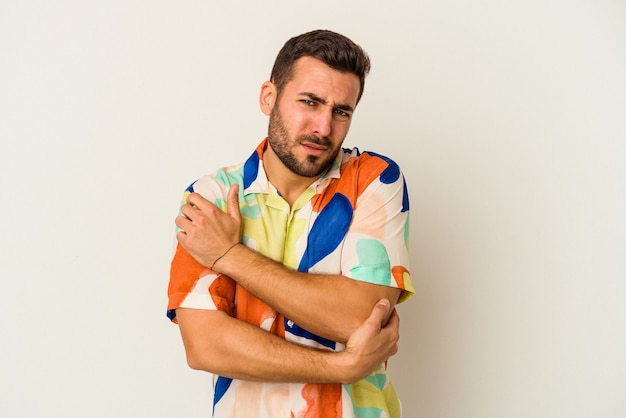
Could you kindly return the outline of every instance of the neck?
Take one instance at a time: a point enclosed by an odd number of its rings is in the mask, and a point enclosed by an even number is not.
[[[291,206],[306,189],[321,176],[311,177],[307,177],[301,176],[288,169],[276,155],[269,145],[264,152],[263,157],[263,163],[267,178],[289,204]]]

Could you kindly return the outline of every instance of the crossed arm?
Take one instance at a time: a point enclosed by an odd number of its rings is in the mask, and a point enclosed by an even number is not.
[[[253,380],[324,382],[346,382],[360,379],[397,351],[398,331],[398,318],[394,308],[401,290],[356,281],[344,276],[302,273],[291,270],[242,245],[230,246],[241,239],[241,217],[237,200],[238,188],[234,185],[227,194],[228,209],[226,213],[196,193],[189,195],[175,224],[182,230],[176,235],[179,243],[200,264],[231,277],[250,292],[309,331],[326,338],[346,344],[346,350],[338,354],[297,345],[221,312],[177,308],[177,315],[190,366],[230,377]]]
[[[334,352],[298,345],[243,321],[233,318],[221,311],[211,311],[182,308],[177,309],[177,316],[190,367],[215,373],[227,377],[254,381],[277,382],[335,383],[352,383],[364,377],[397,351],[398,331],[398,317],[394,310],[386,327],[381,329],[381,323],[391,310],[387,301],[383,300],[374,307],[370,316],[351,336],[344,351]]]

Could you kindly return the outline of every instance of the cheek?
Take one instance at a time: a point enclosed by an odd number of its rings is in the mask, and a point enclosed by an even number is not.
[[[333,137],[337,138],[341,143],[345,137],[346,137],[350,127],[350,121],[338,121],[333,124],[332,130],[333,134]]]
[[[298,130],[301,126],[306,124],[306,120],[305,115],[300,112],[295,111],[290,109],[281,109],[281,116],[282,122],[285,128],[291,131],[295,129]]]
[[[313,119],[311,115],[306,112],[299,112],[295,111],[290,114],[290,125],[296,129],[301,130],[311,124]]]

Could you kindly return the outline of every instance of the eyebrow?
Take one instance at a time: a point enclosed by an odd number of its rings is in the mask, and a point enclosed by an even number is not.
[[[311,100],[316,101],[326,106],[327,102],[327,101],[313,93],[307,92],[303,92],[299,94],[309,97]],[[336,109],[340,109],[346,111],[351,111],[349,112],[355,111],[353,107],[347,104],[339,104],[335,106]]]

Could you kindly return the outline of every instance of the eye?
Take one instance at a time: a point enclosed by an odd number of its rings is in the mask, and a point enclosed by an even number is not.
[[[335,114],[336,114],[341,117],[345,118],[349,118],[350,116],[351,115],[347,112],[339,108],[334,110]]]
[[[314,106],[316,103],[313,101],[309,99],[301,99],[300,102],[306,105],[310,106]]]

